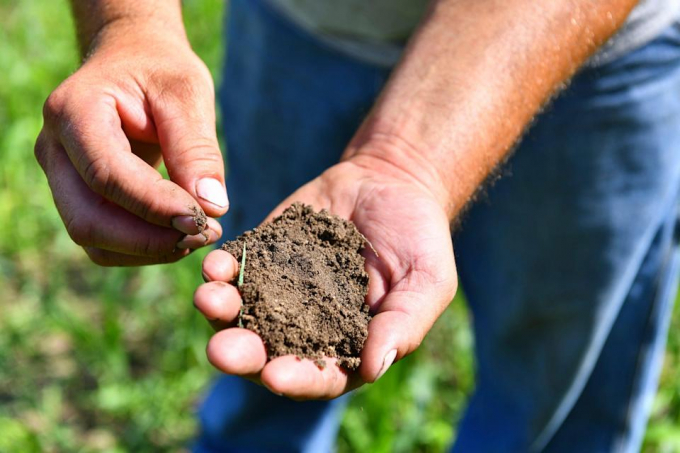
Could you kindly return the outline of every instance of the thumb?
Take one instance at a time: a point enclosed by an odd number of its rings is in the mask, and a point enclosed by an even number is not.
[[[181,76],[162,89],[158,101],[151,107],[164,160],[171,180],[186,190],[196,199],[207,214],[212,217],[219,217],[228,210],[229,204],[224,181],[224,165],[216,134],[215,106],[214,93],[211,82],[201,82],[202,78],[195,78],[187,76]]]
[[[395,291],[387,295],[380,307],[379,311],[371,320],[368,327],[368,337],[361,355],[361,366],[359,371],[364,381],[371,383],[380,378],[394,362],[408,355],[417,349],[436,320],[446,307],[453,296],[449,293],[444,295],[425,294],[421,292],[409,291]]]

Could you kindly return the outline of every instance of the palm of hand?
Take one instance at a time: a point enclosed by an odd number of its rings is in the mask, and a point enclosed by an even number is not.
[[[332,365],[320,370],[310,361],[299,361],[293,356],[279,357],[267,363],[265,350],[260,338],[252,332],[236,328],[228,328],[215,334],[208,347],[208,358],[218,368],[226,373],[244,375],[259,380],[274,392],[299,399],[334,398],[366,382],[372,382],[382,375],[395,359],[401,358],[415,350],[455,293],[457,282],[448,221],[441,207],[426,191],[409,181],[374,172],[347,162],[334,166],[318,178],[305,185],[285,200],[272,212],[274,217],[294,201],[301,201],[353,221],[375,250],[365,249],[366,269],[371,277],[367,299],[374,316],[369,326],[369,335],[362,354],[362,365],[356,373],[348,373]],[[224,283],[232,280],[239,267],[233,257],[222,251],[214,251],[204,261],[204,273],[213,281],[200,287],[196,292],[195,305],[210,319],[219,319],[218,328],[230,326],[240,307],[240,298],[235,288]]]

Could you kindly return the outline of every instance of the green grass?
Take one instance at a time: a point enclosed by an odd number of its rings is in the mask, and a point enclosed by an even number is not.
[[[66,0],[0,0],[0,239],[0,452],[183,451],[196,431],[195,409],[214,374],[203,353],[211,331],[191,305],[192,292],[201,282],[200,262],[205,252],[195,253],[179,264],[135,269],[104,269],[91,265],[83,253],[70,241],[53,206],[44,176],[33,159],[32,146],[41,125],[41,104],[50,92],[77,67],[78,59]],[[459,417],[473,383],[472,340],[463,303],[457,300],[440,320],[418,353],[395,365],[376,385],[358,391],[344,417],[338,443],[339,451],[403,452],[444,450],[455,435],[453,422]],[[680,317],[676,310],[662,385],[647,435],[646,452],[680,452]],[[186,21],[193,45],[218,79],[222,53],[221,26],[222,0],[184,0]]]

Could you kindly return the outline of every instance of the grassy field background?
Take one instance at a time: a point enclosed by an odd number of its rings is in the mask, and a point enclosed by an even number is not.
[[[194,412],[203,392],[216,375],[205,359],[204,348],[211,331],[191,306],[192,292],[201,283],[200,262],[205,252],[193,254],[179,264],[132,269],[106,269],[94,267],[66,235],[51,199],[45,179],[33,158],[32,145],[41,125],[41,105],[52,89],[77,68],[78,61],[67,0],[0,0],[0,452],[145,452],[184,451],[197,428]],[[455,301],[417,353],[393,367],[378,384],[358,391],[344,417],[338,441],[339,451],[404,452],[445,450],[455,436],[455,425],[473,383],[472,341],[463,302]],[[680,452],[680,316],[676,308],[662,383],[643,450],[650,452]],[[191,41],[218,80],[222,54],[221,29],[224,4],[221,0],[185,0],[185,18]]]

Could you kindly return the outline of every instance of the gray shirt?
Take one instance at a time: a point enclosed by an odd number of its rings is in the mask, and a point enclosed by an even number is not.
[[[429,0],[267,0],[274,8],[294,22],[332,47],[360,60],[382,66],[392,66],[398,61],[403,47],[424,13]],[[680,0],[640,0],[638,6],[634,9],[621,29],[590,60],[589,65],[599,65],[610,61],[618,56],[643,45],[654,38],[665,28],[680,18]]]

